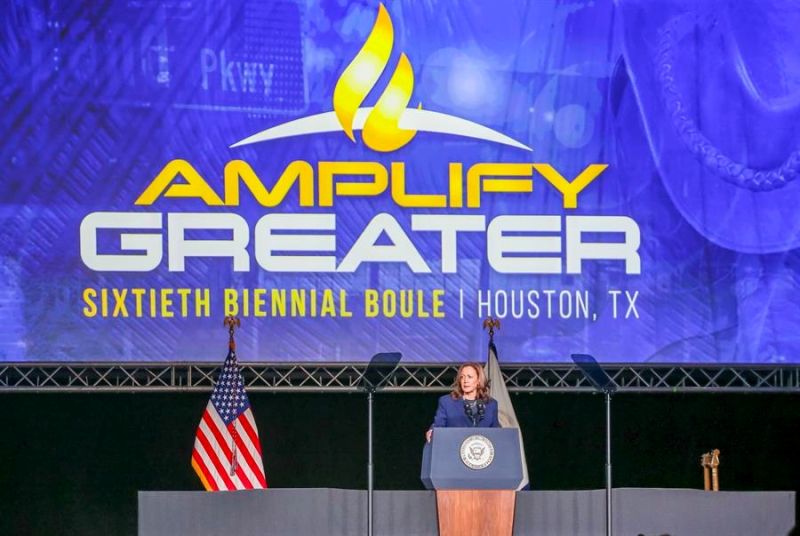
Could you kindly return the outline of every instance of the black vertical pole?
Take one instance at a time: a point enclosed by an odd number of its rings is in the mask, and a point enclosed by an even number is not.
[[[605,393],[606,409],[606,536],[612,536],[612,475],[611,452],[611,393],[607,389]]]
[[[368,513],[368,536],[373,536],[373,400],[374,390],[370,388],[368,391]]]

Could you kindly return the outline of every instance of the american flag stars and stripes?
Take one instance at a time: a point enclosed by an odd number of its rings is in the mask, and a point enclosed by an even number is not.
[[[192,465],[207,491],[262,489],[267,487],[263,466],[261,445],[249,400],[245,391],[244,383],[234,351],[230,350],[197,430],[192,455]]]

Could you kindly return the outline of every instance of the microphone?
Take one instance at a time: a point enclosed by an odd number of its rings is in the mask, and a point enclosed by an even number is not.
[[[464,410],[473,427],[477,427],[478,423],[483,420],[485,416],[486,406],[484,401],[477,399],[475,406],[477,410],[477,416],[473,409],[473,405],[468,404],[466,400],[464,402]]]
[[[472,405],[468,404],[465,399],[464,404],[464,411],[469,420],[474,428],[477,424],[477,419],[475,415],[474,414]]]

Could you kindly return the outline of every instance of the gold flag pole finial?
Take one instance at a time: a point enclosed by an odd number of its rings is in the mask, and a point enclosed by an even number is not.
[[[500,329],[500,323],[499,319],[489,317],[483,321],[483,330],[488,328],[489,340],[490,343],[493,343],[493,339],[495,331],[495,329]]]
[[[234,331],[236,328],[240,328],[241,324],[240,319],[234,316],[227,316],[224,320],[224,326],[228,327],[229,335],[229,350],[233,351],[236,347],[234,336]]]

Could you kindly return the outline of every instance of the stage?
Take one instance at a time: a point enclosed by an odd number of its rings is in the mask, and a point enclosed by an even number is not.
[[[366,534],[366,490],[318,489],[275,489],[256,491],[214,493],[167,491],[139,491],[138,536],[213,535],[225,534],[250,535],[288,535],[321,536]],[[795,492],[708,492],[684,489],[621,488],[614,490],[614,532],[619,535],[744,536],[786,536],[795,524]],[[514,535],[573,536],[595,536],[604,532],[605,523],[604,490],[582,490],[578,491],[530,491],[517,493]],[[375,491],[375,535],[437,535],[437,520],[434,491]]]
[[[800,531],[800,260],[800,36],[800,0],[499,0],[495,1],[399,0],[13,0],[0,3],[2,135],[0,150],[0,372],[2,473],[0,535],[264,535],[408,535],[509,536],[513,533],[561,536],[620,536],[786,536]]]

